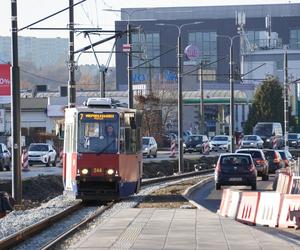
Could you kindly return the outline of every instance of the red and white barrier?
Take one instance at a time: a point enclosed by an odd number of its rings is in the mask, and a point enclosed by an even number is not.
[[[277,193],[265,192],[261,192],[260,197],[259,205],[258,206],[258,210],[256,218],[256,224],[265,226],[276,227],[278,224],[280,210],[283,198],[283,194]]]
[[[21,159],[22,171],[28,171],[30,170],[29,167],[28,155],[28,151],[25,149],[24,148],[22,152]]]
[[[176,153],[176,141],[174,139],[171,141],[170,156],[168,157],[173,158],[174,158]]]
[[[300,225],[300,195],[291,195],[287,194],[289,195],[284,195],[280,214],[278,226],[281,227],[286,228],[291,227],[298,228]]]
[[[220,214],[220,215],[225,217],[226,215],[227,217],[227,213],[229,205],[231,193],[231,190],[229,189],[223,189],[222,198],[219,210],[218,209],[218,214]]]
[[[289,194],[290,190],[290,189],[291,182],[293,177],[286,173],[280,173],[279,172],[278,179],[276,190],[277,193]]]
[[[258,206],[260,198],[260,192],[243,192],[241,196],[241,199],[236,219],[241,222],[248,224],[255,225],[256,221],[256,217],[258,210]]]
[[[290,186],[289,194],[300,194],[300,177],[298,176],[292,176],[292,178]]]
[[[203,150],[203,154],[205,155],[209,155],[210,149],[209,142],[205,142],[207,143],[204,143]]]
[[[275,138],[273,138],[272,143],[272,147],[273,149],[277,149],[278,147],[278,140]]]
[[[227,217],[234,219],[236,219],[238,211],[238,210],[240,203],[242,192],[240,191],[231,191],[231,199],[228,206]]]
[[[62,167],[63,165],[63,149],[60,150],[59,159],[59,166]]]

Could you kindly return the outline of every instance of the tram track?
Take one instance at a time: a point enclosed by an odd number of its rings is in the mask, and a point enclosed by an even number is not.
[[[14,247],[36,235],[40,234],[44,230],[48,228],[56,223],[58,223],[67,217],[83,209],[84,207],[83,203],[78,203],[50,217],[32,225],[1,240],[0,241],[0,249],[6,249]],[[54,248],[67,238],[71,236],[96,218],[98,217],[115,204],[115,202],[111,202],[110,204],[103,206],[99,207],[95,207],[95,211],[87,217],[79,221],[61,233],[42,245],[39,249],[52,249]],[[164,183],[167,181],[177,180],[191,177],[199,175],[203,175],[208,174],[213,172],[213,169],[208,169],[204,170],[198,171],[193,172],[185,173],[178,175],[169,176],[157,178],[143,180],[141,184],[142,188],[155,184]]]

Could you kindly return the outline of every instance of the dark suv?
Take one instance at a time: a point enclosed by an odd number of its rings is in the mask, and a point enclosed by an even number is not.
[[[263,151],[268,162],[269,169],[269,173],[275,173],[276,170],[280,169],[285,167],[285,164],[281,156],[277,150],[273,149],[265,149]]]
[[[226,154],[220,154],[215,170],[215,186],[216,190],[220,189],[222,185],[242,185],[251,186],[251,190],[256,190],[257,186],[257,171],[254,163],[250,154],[234,153],[230,153]]]
[[[251,155],[257,170],[259,176],[261,176],[263,181],[267,181],[269,178],[268,166],[268,162],[265,157],[264,152],[260,149],[240,149],[235,152],[237,153],[242,153],[249,154]]]

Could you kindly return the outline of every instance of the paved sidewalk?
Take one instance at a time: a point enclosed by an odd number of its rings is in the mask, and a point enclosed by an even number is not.
[[[184,250],[189,249],[222,249],[243,250],[262,249],[275,250],[300,249],[300,241],[281,238],[274,234],[267,234],[253,227],[245,225],[230,219],[224,218],[203,208],[201,209],[141,209],[134,208],[130,209],[125,209],[107,219],[76,245],[70,249],[137,249],[141,250],[146,249],[180,249]]]

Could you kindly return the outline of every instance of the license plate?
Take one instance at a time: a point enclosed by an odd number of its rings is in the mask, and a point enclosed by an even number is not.
[[[242,178],[229,178],[229,181],[242,181]]]
[[[94,174],[101,173],[102,173],[102,169],[100,168],[93,168],[93,172]]]

